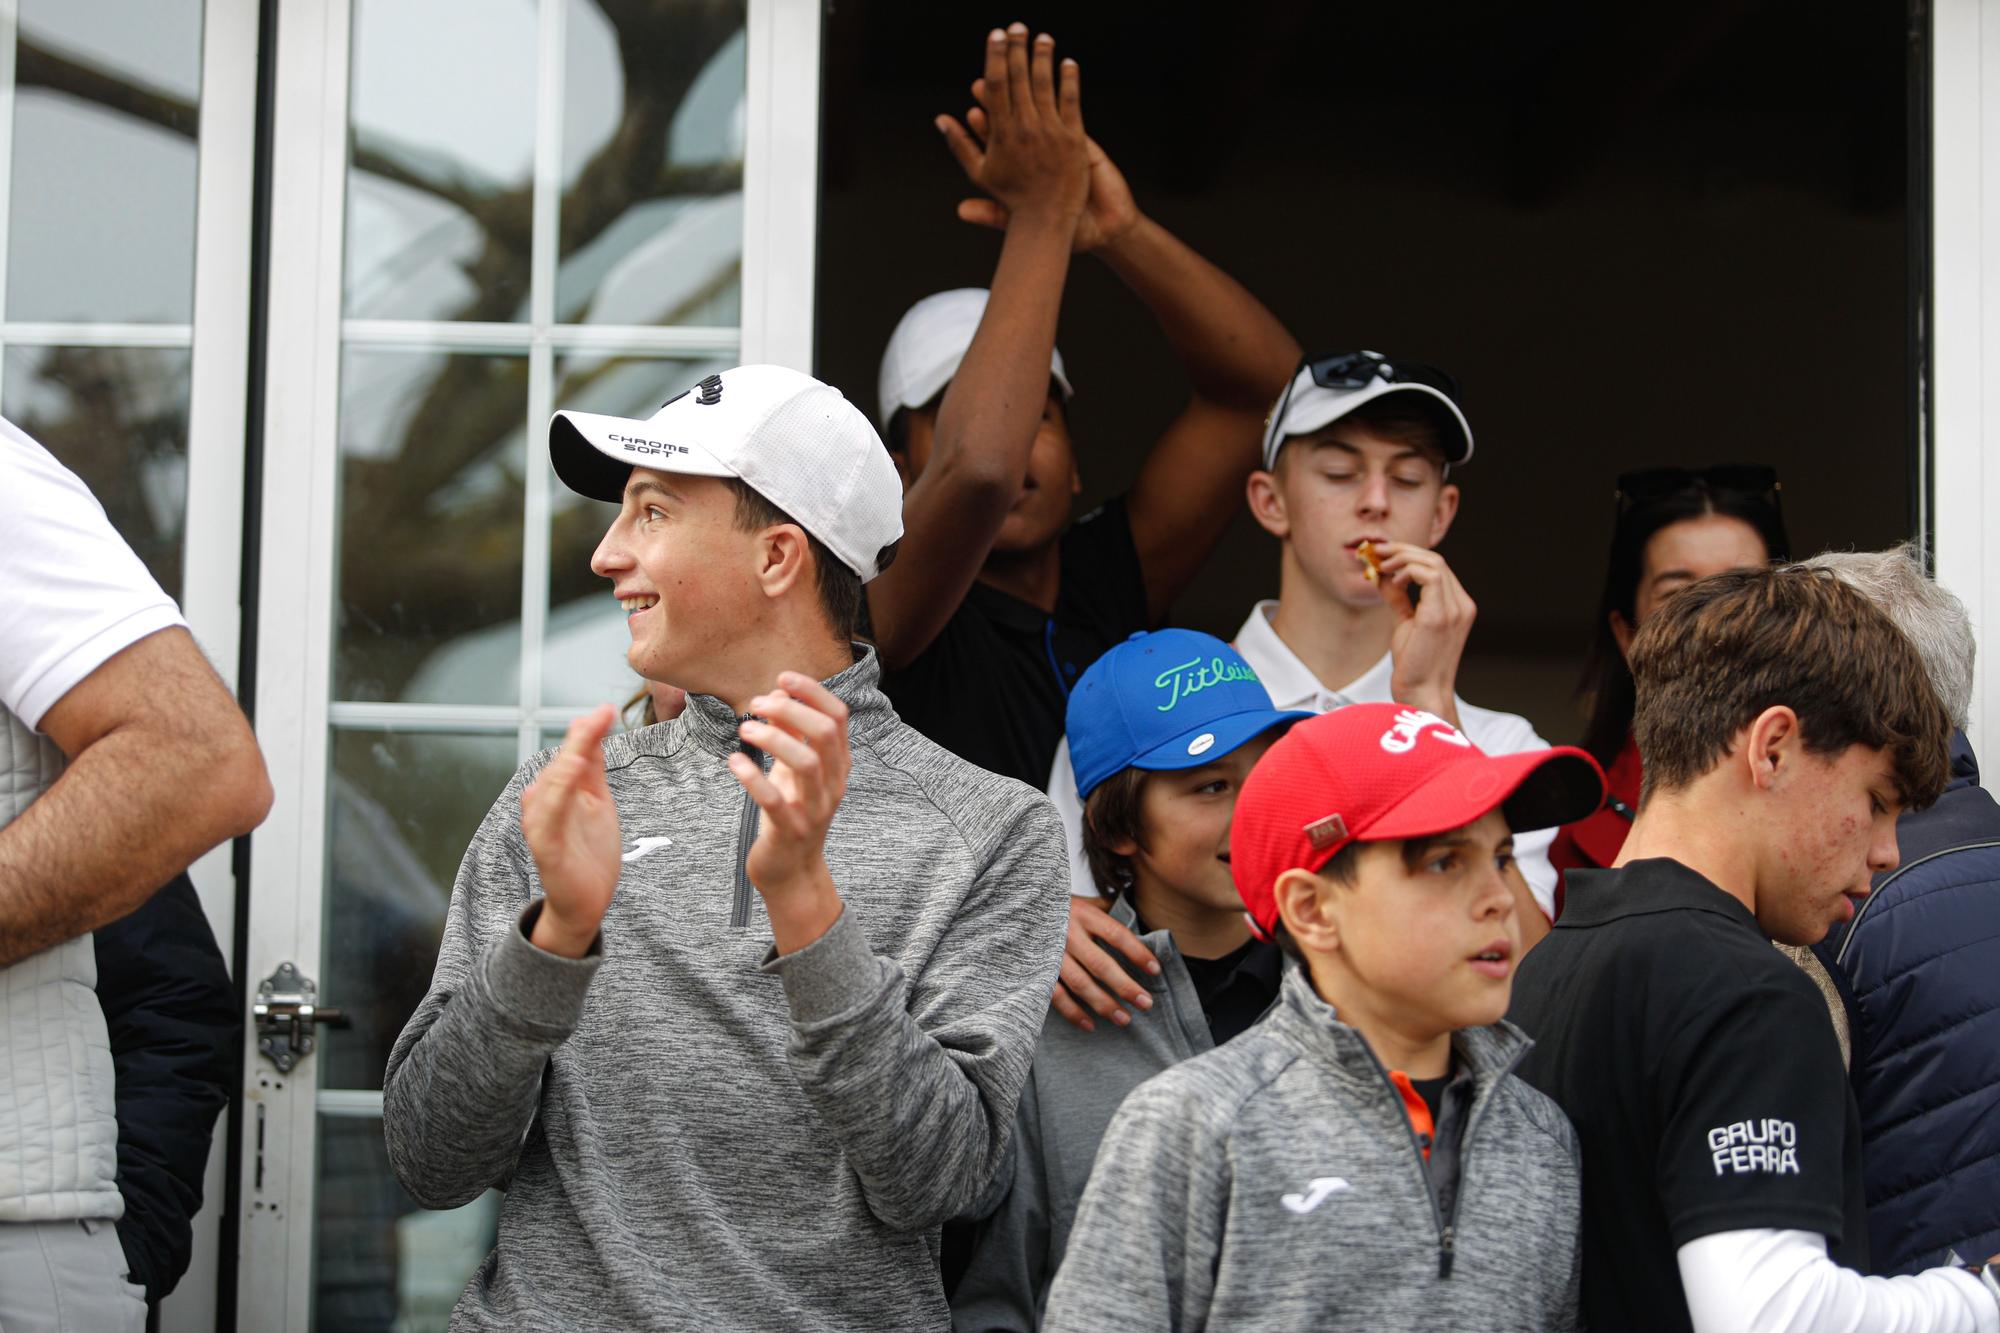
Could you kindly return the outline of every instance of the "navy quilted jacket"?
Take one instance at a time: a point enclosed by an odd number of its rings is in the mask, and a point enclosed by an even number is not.
[[[1953,781],[1935,807],[1906,816],[1899,825],[1900,868],[1882,879],[1845,934],[1818,947],[1848,1001],[1853,1035],[1852,1078],[1862,1120],[1871,1257],[1878,1274],[1912,1273],[1941,1262],[1947,1248],[1970,1260],[2000,1252],[2000,805],[1979,785],[1977,763],[1965,735],[1957,733],[1952,747]]]

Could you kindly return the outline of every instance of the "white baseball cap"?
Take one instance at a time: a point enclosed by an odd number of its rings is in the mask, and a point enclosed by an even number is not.
[[[901,478],[871,423],[838,390],[796,370],[774,365],[750,365],[726,370],[679,394],[646,420],[559,410],[549,425],[550,460],[559,478],[574,491],[596,499],[619,502],[633,466],[686,475],[736,477],[786,513],[866,582],[880,572],[882,552],[903,535]]]
[[[989,295],[988,289],[966,288],[940,292],[919,300],[906,312],[891,335],[880,364],[877,387],[881,422],[885,429],[896,411],[925,406],[954,378],[982,318]],[[1052,350],[1051,376],[1060,388],[1065,403],[1074,395],[1059,350]]]
[[[1443,441],[1447,466],[1466,462],[1473,454],[1473,435],[1453,395],[1438,385],[1455,385],[1455,381],[1437,369],[1414,362],[1399,363],[1371,351],[1305,358],[1277,402],[1266,424],[1262,448],[1264,469],[1271,470],[1286,439],[1322,429],[1368,403],[1393,393],[1421,394],[1443,404],[1447,417],[1457,428],[1457,438]],[[1321,378],[1338,378],[1341,387],[1329,387],[1319,382]]]

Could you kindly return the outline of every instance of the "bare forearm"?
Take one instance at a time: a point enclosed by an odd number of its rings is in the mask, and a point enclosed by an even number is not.
[[[1008,225],[984,318],[939,408],[932,459],[927,474],[991,477],[1004,484],[998,512],[1004,513],[1026,464],[1048,394],[1050,364],[1076,221],[1074,209],[1048,208],[1018,211]]]
[[[6,965],[125,916],[210,847],[253,829],[268,808],[270,792],[263,765],[245,731],[243,744],[201,743],[135,726],[116,729],[82,751],[52,787],[0,832],[0,965]]]
[[[1096,251],[1154,314],[1197,395],[1221,406],[1266,410],[1299,356],[1298,345],[1278,319],[1247,289],[1150,218],[1143,216],[1126,232]]]

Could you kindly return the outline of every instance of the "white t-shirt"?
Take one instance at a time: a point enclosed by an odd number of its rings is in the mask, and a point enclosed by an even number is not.
[[[1232,643],[1267,689],[1277,710],[1323,713],[1351,703],[1391,702],[1392,657],[1387,653],[1368,671],[1339,690],[1327,690],[1272,627],[1270,618],[1278,604],[1273,599],[1256,604]],[[1064,822],[1070,851],[1073,896],[1095,896],[1100,892],[1091,875],[1082,845],[1082,809],[1066,739],[1058,747],[1047,791]],[[1519,716],[1475,707],[1454,696],[1463,732],[1486,753],[1498,755],[1549,748],[1527,720]],[[1539,907],[1553,919],[1556,873],[1547,855],[1557,831],[1553,828],[1515,836],[1515,858]]]
[[[52,706],[105,661],[138,640],[164,628],[185,625],[179,610],[112,526],[103,509],[81,480],[12,423],[0,418],[0,704],[33,731]]]

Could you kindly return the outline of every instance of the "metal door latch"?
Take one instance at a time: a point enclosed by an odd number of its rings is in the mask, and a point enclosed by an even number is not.
[[[284,961],[259,985],[252,1011],[257,1030],[259,1051],[283,1073],[289,1073],[300,1060],[313,1053],[315,1042],[314,1024],[345,1028],[350,1022],[339,1009],[318,1006],[316,982],[300,974],[292,962]]]

